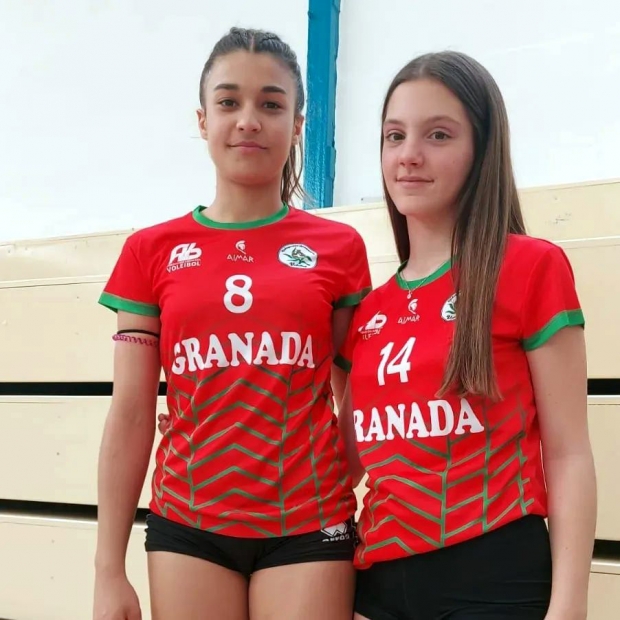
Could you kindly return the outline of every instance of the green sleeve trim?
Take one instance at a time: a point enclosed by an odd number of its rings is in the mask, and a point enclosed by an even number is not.
[[[100,295],[99,302],[100,304],[114,311],[122,311],[146,316],[159,317],[160,314],[160,310],[158,306],[139,302],[131,301],[105,292]]]
[[[557,314],[540,330],[531,336],[522,341],[523,347],[525,351],[530,351],[536,349],[544,344],[561,329],[570,326],[577,326],[586,324],[583,313],[581,309],[577,310],[563,311]]]
[[[334,308],[338,309],[346,307],[350,307],[358,305],[371,291],[373,287],[366,287],[359,292],[352,294],[344,296],[337,300],[334,304]]]
[[[352,363],[341,355],[337,354],[333,361],[334,364],[349,374],[352,368]]]

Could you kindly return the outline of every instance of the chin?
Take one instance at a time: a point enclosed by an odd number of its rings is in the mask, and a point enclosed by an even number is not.
[[[407,196],[393,199],[395,205],[398,212],[405,216],[421,217],[436,216],[438,212],[442,211],[442,207],[434,202],[416,197]]]

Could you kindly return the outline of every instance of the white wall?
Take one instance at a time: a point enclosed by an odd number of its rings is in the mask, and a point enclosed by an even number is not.
[[[297,52],[304,76],[307,51],[307,0],[238,0],[228,3],[217,0],[133,0],[83,1],[0,0],[0,241],[123,229],[147,225],[188,211],[211,198],[215,180],[205,144],[198,137],[195,121],[200,73],[214,42],[233,25],[271,29],[281,35]]]
[[[379,143],[380,114],[383,96],[393,76],[406,62],[421,53],[450,48],[468,53],[484,64],[496,78],[507,102],[512,131],[514,160],[518,183],[521,187],[576,182],[620,177],[620,4],[615,0],[507,0],[439,0],[424,2],[405,0],[342,0],[336,126],[337,165],[334,205],[359,203],[363,198],[380,196]]]

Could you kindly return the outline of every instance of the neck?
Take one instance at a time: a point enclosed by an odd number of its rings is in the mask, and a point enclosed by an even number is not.
[[[217,179],[215,199],[204,212],[207,217],[215,221],[223,223],[233,223],[248,222],[263,219],[272,216],[282,208],[282,202],[280,194],[280,180],[269,185],[251,186],[245,186]]]
[[[402,273],[405,280],[414,280],[426,277],[435,271],[451,257],[451,246],[454,221],[445,219],[440,221],[436,220],[419,219],[408,216],[407,221],[408,234],[410,243],[410,251],[407,264]]]

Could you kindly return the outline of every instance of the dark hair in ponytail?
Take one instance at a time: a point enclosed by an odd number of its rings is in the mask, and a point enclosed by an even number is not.
[[[295,111],[296,115],[301,115],[305,104],[305,94],[301,72],[295,52],[275,34],[261,30],[237,28],[233,28],[216,43],[203,69],[200,80],[199,98],[201,106],[205,109],[204,91],[206,80],[216,60],[221,57],[237,51],[245,51],[253,53],[263,53],[270,54],[285,65],[290,71],[296,83],[296,100]],[[290,204],[294,196],[305,197],[301,185],[301,179],[303,160],[303,144],[300,136],[299,145],[292,146],[289,156],[282,173],[281,198],[283,203]]]

